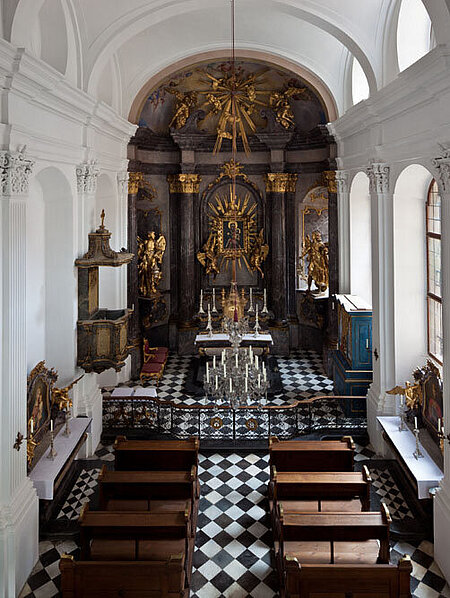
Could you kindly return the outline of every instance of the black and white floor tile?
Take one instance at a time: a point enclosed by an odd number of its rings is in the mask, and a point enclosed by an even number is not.
[[[397,519],[402,519],[406,517],[412,518],[413,515],[400,489],[388,469],[378,469],[373,467],[369,467],[372,480],[372,485],[379,497],[381,501],[385,503],[389,509],[392,518]]]
[[[88,502],[91,496],[95,492],[97,485],[97,481],[100,469],[96,468],[91,469],[83,469],[80,473],[76,481],[63,506],[56,517],[59,519],[63,518],[73,520],[79,519],[78,518],[83,505]]]

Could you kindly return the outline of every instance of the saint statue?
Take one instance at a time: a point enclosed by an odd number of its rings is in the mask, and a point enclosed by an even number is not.
[[[201,251],[197,252],[197,258],[202,265],[202,266],[206,268],[206,272],[208,275],[212,274],[215,278],[220,271],[218,262],[219,258],[217,247],[217,238],[215,234],[211,232],[208,238]]]
[[[300,257],[300,260],[307,257],[308,261],[308,275],[307,280],[309,293],[311,290],[311,285],[314,280],[318,292],[324,292],[328,287],[328,248],[327,244],[323,243],[320,232],[316,230],[310,235],[312,237],[306,236],[304,245],[304,249]]]
[[[160,268],[166,247],[166,239],[161,233],[157,240],[155,230],[148,233],[147,239],[141,240],[138,236],[138,261],[139,289],[141,296],[148,297],[157,294],[157,287],[162,277],[162,273]]]

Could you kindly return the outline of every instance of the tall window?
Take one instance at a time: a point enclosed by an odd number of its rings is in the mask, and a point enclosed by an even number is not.
[[[427,294],[428,316],[428,353],[441,364],[443,360],[442,308],[441,265],[441,199],[436,181],[433,180],[429,189],[426,208],[427,238]]]

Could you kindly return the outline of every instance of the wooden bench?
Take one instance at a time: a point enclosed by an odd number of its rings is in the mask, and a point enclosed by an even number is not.
[[[183,555],[178,555],[167,561],[75,561],[72,556],[63,554],[60,562],[61,578],[61,598],[189,598],[189,589],[185,581],[185,561]]]
[[[412,567],[410,558],[405,555],[398,565],[386,564],[365,565],[361,564],[346,565],[330,564],[301,564],[296,557],[286,556],[284,560],[284,586],[281,593],[281,598],[411,598],[410,587],[410,578]]]
[[[269,438],[269,463],[271,467],[275,466],[278,471],[311,471],[315,472],[324,471],[353,471],[354,442],[350,436],[346,436],[339,440],[313,441],[302,440],[286,441],[280,441],[275,437]]]
[[[114,444],[115,458],[115,469],[123,471],[191,471],[192,466],[198,467],[198,461],[199,441],[197,437],[186,440],[128,440],[123,436],[118,436]]]
[[[284,513],[283,504],[278,502],[279,540],[279,545],[275,547],[278,552],[278,563],[282,574],[285,557],[295,557],[301,565],[306,564],[362,564],[389,563],[389,526],[391,521],[387,507],[383,504],[380,512],[339,513],[327,512],[294,512]]]
[[[104,464],[98,479],[99,487],[99,510],[104,511],[139,511],[162,512],[183,511],[188,501],[192,515],[191,528],[191,535],[195,534],[198,512],[199,487],[197,475],[197,468],[193,465],[190,472],[164,471],[109,471]]]
[[[269,502],[272,514],[278,501],[282,501],[285,512],[292,510],[303,511],[370,511],[370,485],[371,481],[370,474],[366,466],[362,467],[362,472],[278,472],[274,465],[272,469],[273,491],[273,500]]]

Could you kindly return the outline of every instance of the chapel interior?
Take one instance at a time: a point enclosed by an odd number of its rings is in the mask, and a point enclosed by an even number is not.
[[[449,339],[450,320],[450,0],[0,0],[0,191],[1,201],[0,598],[188,597],[193,598],[450,598],[450,408]]]

